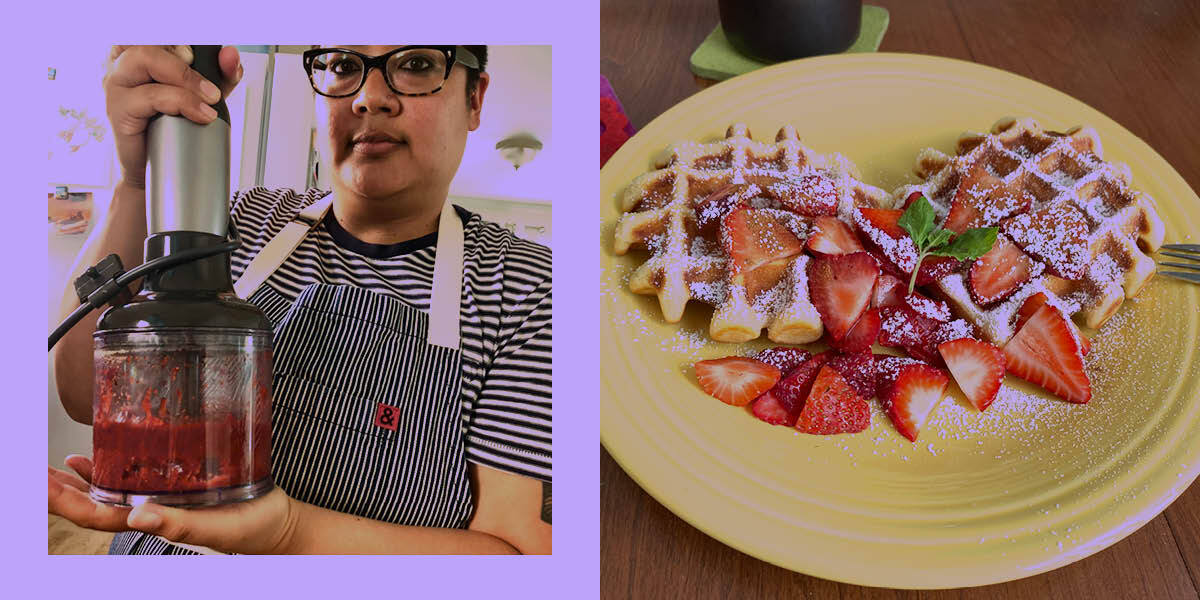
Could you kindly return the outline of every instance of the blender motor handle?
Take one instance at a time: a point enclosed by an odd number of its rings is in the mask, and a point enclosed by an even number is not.
[[[198,72],[220,89],[223,79],[218,58],[222,45],[191,45],[194,59],[191,67]],[[219,118],[230,124],[228,108],[223,97],[212,105],[218,114]]]

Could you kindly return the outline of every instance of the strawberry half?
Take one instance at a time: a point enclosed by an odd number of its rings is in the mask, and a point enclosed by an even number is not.
[[[1023,251],[1001,234],[991,249],[971,265],[968,275],[968,284],[973,297],[979,304],[987,306],[1005,299],[1035,274],[1035,264]]]
[[[1044,304],[1031,316],[1003,348],[1008,371],[1070,402],[1085,403],[1091,399],[1090,381],[1084,369],[1081,344],[1073,329],[1073,325],[1054,305]]]
[[[938,341],[936,334],[940,324],[936,321],[918,313],[908,305],[887,307],[880,309],[881,319],[881,326],[877,341],[884,346],[904,349],[910,356],[932,364],[940,364],[940,357],[937,353],[936,348]]]
[[[1028,210],[1031,200],[1025,195],[1017,196],[1004,189],[1000,179],[984,170],[974,170],[967,180],[960,181],[956,195],[951,201],[950,209],[942,227],[959,234],[971,228],[992,226],[1011,216]]]
[[[939,344],[938,349],[955,381],[971,403],[980,411],[984,411],[995,399],[1005,375],[1005,362],[1004,353],[994,345],[968,338],[964,338]]]
[[[897,356],[882,354],[873,354],[874,369],[876,377],[874,395],[881,400],[883,407],[887,408],[887,400],[890,396],[891,388],[898,378],[900,369],[909,365],[921,365],[928,364],[919,360],[904,356]]]
[[[861,432],[870,426],[870,410],[866,400],[858,396],[836,369],[826,366],[820,370],[796,423],[796,429],[805,433],[822,435]]]
[[[811,253],[818,255],[838,255],[864,251],[863,247],[850,227],[834,216],[818,216],[813,223],[813,231],[808,240],[806,246]]]
[[[839,354],[831,357],[826,364],[829,367],[837,370],[859,397],[869,399],[875,395],[876,379],[875,363],[874,356],[869,352],[854,352]]]
[[[831,347],[842,352],[861,352],[868,351],[875,342],[879,334],[881,322],[879,308],[870,308],[862,313],[858,320],[842,340],[830,340]]]
[[[907,284],[898,278],[888,273],[882,273],[877,280],[873,294],[872,307],[880,308],[890,306],[901,305],[905,304],[905,296],[907,289]]]
[[[790,424],[794,424],[810,392],[812,384],[821,368],[825,365],[829,358],[828,353],[821,353],[813,356],[793,369],[783,377],[779,381],[771,390],[772,395],[790,416]]]
[[[1040,307],[1048,302],[1048,300],[1044,292],[1037,292],[1026,299],[1020,308],[1017,313],[1014,327],[1018,331],[1024,324]],[[1080,342],[1081,346],[1082,355],[1087,356],[1090,351],[1090,340],[1084,336],[1078,329],[1072,321],[1071,324]]]
[[[904,212],[898,209],[884,209],[865,207],[859,207],[856,214],[862,218],[858,224],[864,229],[864,233],[873,233],[877,231],[884,234],[889,238],[895,240],[908,237],[907,232],[897,223]],[[875,239],[874,234],[869,237]]]
[[[738,406],[744,406],[774,386],[780,380],[780,372],[778,368],[750,358],[737,356],[697,362],[694,366],[700,386],[705,392],[727,404]]]
[[[874,259],[864,251],[851,254],[817,257],[807,264],[807,275],[811,301],[819,313],[822,322],[834,340],[842,340],[869,306],[879,269]]]
[[[767,187],[770,196],[778,200],[787,210],[811,217],[835,215],[838,204],[838,195],[836,186],[832,180],[819,173],[811,172],[799,178],[778,183]]]
[[[751,411],[754,416],[763,421],[769,424],[776,425],[786,425],[791,426],[795,424],[796,420],[796,415],[792,415],[773,393],[769,390],[758,397],[751,406]]]
[[[885,402],[889,416],[899,432],[914,443],[933,409],[942,401],[944,392],[949,380],[942,371],[931,366],[919,364],[914,365],[910,364],[899,368],[896,380],[888,388],[888,395]]]
[[[773,261],[797,255],[803,251],[803,244],[798,237],[767,210],[741,208],[733,211],[724,220],[726,247],[734,273],[746,273]]]
[[[1070,322],[1054,305],[1045,304],[1036,311],[1004,346],[1004,358],[1007,362],[1009,372],[1020,378],[1037,385],[1068,402],[1085,403],[1092,398],[1092,384],[1084,370],[1084,354]]]

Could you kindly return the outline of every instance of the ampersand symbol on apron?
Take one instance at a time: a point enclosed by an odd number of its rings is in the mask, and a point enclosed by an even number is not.
[[[380,427],[394,431],[396,430],[398,423],[397,417],[398,409],[392,406],[380,403],[377,409],[375,424]]]

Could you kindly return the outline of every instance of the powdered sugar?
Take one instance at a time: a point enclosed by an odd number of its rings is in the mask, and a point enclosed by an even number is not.
[[[966,338],[976,339],[974,328],[970,323],[963,319],[954,319],[939,326],[934,335],[938,343]]]
[[[963,440],[989,436],[1004,435],[1010,433],[1027,434],[1039,431],[1053,423],[1065,420],[1065,410],[1072,406],[1062,401],[1024,392],[1007,384],[1001,386],[996,399],[986,410],[981,412],[966,403],[947,398],[934,411],[922,432],[946,440]]]

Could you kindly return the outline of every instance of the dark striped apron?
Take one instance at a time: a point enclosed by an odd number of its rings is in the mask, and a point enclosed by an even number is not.
[[[239,294],[264,308],[274,323],[274,384],[272,404],[272,474],[276,483],[294,499],[326,508],[384,522],[427,527],[465,528],[473,511],[462,432],[461,381],[462,357],[457,340],[462,278],[462,222],[449,203],[442,209],[429,314],[389,296],[356,287],[310,284],[291,302],[269,286],[261,285],[326,213],[333,194],[305,210],[255,257],[236,286]],[[209,549],[172,544],[159,537],[131,532],[116,535],[109,553],[210,553]],[[274,318],[285,305],[283,318]]]

